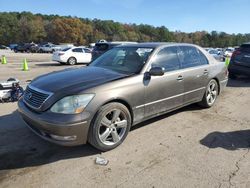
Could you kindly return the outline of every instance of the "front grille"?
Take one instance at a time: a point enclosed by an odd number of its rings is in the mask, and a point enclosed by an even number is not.
[[[27,105],[31,107],[36,109],[40,108],[43,103],[49,98],[51,94],[48,92],[42,91],[38,89],[34,88],[30,86],[27,86],[27,87],[24,94],[24,100]]]

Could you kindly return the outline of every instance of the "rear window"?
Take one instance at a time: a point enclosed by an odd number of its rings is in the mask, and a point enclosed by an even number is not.
[[[240,48],[241,51],[250,53],[250,44],[243,44]]]
[[[71,51],[75,52],[79,52],[82,53],[83,52],[82,48],[76,48]]]
[[[66,48],[61,51],[67,51],[72,48]]]

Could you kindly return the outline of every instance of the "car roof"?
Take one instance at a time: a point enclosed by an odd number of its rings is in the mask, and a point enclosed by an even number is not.
[[[94,44],[96,45],[100,45],[104,44],[109,45],[115,45],[124,44],[122,45],[129,44],[137,44],[137,42],[123,41],[114,41],[110,42],[99,42]]]
[[[146,48],[155,48],[169,46],[194,46],[196,45],[186,43],[182,43],[170,42],[148,42],[144,43],[130,44],[126,44],[122,45],[122,47],[131,47]],[[121,47],[121,46],[117,46],[118,48]]]
[[[243,43],[242,45],[250,45],[250,42],[245,42],[247,43]]]

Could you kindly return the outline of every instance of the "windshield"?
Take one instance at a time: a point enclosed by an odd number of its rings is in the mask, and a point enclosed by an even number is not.
[[[101,67],[103,68],[126,74],[134,74],[139,73],[147,60],[149,56],[152,52],[154,48],[148,48],[128,47],[118,47],[111,50],[110,50],[98,58],[89,65],[92,66]]]

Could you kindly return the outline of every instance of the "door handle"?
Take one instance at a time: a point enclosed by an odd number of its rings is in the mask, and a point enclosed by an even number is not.
[[[205,69],[203,73],[204,75],[208,75],[209,71]]]
[[[182,81],[183,80],[183,76],[181,75],[179,75],[177,79],[177,81]]]

